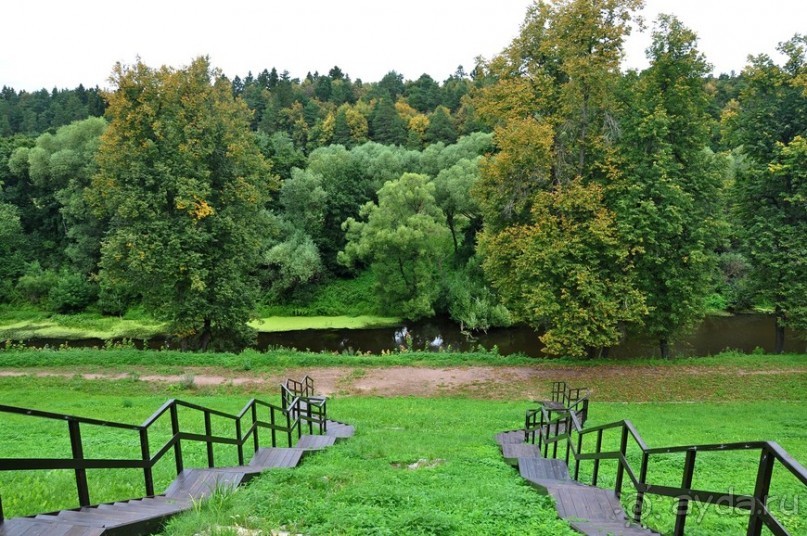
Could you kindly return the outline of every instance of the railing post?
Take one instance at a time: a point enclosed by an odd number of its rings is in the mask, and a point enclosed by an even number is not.
[[[276,429],[276,422],[275,411],[274,407],[270,407],[269,410],[270,415],[271,433],[271,444],[273,448],[277,446]]]
[[[71,419],[68,423],[72,454],[74,461],[84,459],[80,428],[80,423]],[[76,467],[75,473],[78,497],[80,506],[90,506],[90,502],[87,478],[86,473],[86,469],[82,467]]]
[[[641,524],[641,520],[643,509],[644,491],[638,489],[636,497],[636,500],[633,511],[633,518],[635,523]],[[645,452],[643,452],[639,478],[639,483],[643,485],[646,483],[649,459],[649,455]]]
[[[170,407],[170,415],[172,431],[174,443],[174,449],[176,469],[178,476],[183,470],[183,461],[181,447],[180,430],[177,404],[174,402]]]
[[[566,421],[565,428],[566,426],[565,434],[567,435],[566,446],[565,458],[565,462],[568,468],[570,457],[571,433],[570,429],[572,421],[570,415],[572,414],[568,411],[566,417]]]
[[[4,515],[2,503],[2,498],[0,495],[0,523],[4,522]]]
[[[309,434],[313,434],[313,430],[312,413],[311,403],[309,399],[306,399],[306,414],[308,423],[309,433]]]
[[[258,431],[259,433],[259,427],[257,424],[258,420],[257,413],[257,404],[253,402],[251,409],[251,413],[253,425],[253,443],[254,451],[256,454],[260,447],[259,438]]]
[[[766,507],[774,466],[775,458],[767,447],[763,447],[761,452],[754,494],[754,503],[751,510],[749,520],[747,531],[747,536],[760,536],[763,524],[761,516],[762,512],[762,508]]]
[[[212,432],[212,428],[210,412],[207,410],[203,410],[204,418],[205,431],[206,439],[205,437],[207,454],[208,462],[208,467],[211,468],[215,467],[214,456],[213,444],[211,440]]]
[[[580,462],[579,457],[582,453],[583,435],[582,433],[578,433],[577,450],[576,449],[575,461],[574,480],[578,481],[579,475],[579,468]]]
[[[676,519],[673,536],[684,536],[686,520],[688,513],[688,509],[689,499],[685,496],[680,497],[676,515]],[[686,452],[684,468],[681,487],[686,490],[691,488],[697,451],[695,449],[691,449]]]
[[[597,457],[594,461],[594,464],[592,476],[592,486],[597,486],[600,461]],[[598,456],[601,452],[603,433],[603,429],[599,429],[597,432],[597,439],[596,443],[595,452]]]
[[[237,445],[238,465],[243,466],[244,464],[244,457],[243,442],[242,433],[241,420],[238,418],[235,422],[236,432]]]
[[[619,461],[616,478],[615,487],[615,494],[619,497],[621,496],[623,479],[625,469],[624,464],[626,459],[626,455],[628,436],[628,428],[623,423],[620,445],[620,452],[622,457]]]
[[[141,447],[141,458],[144,463],[144,479],[146,496],[155,496],[154,489],[153,474],[151,462],[148,435],[148,428],[141,428],[139,432]]]
[[[290,413],[287,409],[285,413],[286,415],[286,420],[287,424],[286,426],[288,443],[288,447],[292,447],[293,441],[292,442],[292,437],[291,420]]]

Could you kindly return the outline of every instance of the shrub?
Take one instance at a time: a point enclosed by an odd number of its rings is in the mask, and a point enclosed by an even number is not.
[[[98,294],[96,285],[89,282],[85,276],[76,273],[62,272],[58,278],[55,285],[51,287],[48,293],[48,300],[50,308],[54,311],[60,313],[72,313],[81,311],[91,304],[96,300]]]

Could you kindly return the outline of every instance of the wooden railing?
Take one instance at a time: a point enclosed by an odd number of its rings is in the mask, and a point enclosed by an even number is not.
[[[749,510],[746,536],[760,536],[764,525],[776,536],[792,536],[769,509],[767,504],[774,469],[777,465],[791,474],[803,485],[807,487],[807,470],[774,441],[691,445],[657,448],[649,448],[630,420],[624,420],[583,429],[583,425],[588,408],[588,398],[583,398],[564,408],[541,407],[539,417],[532,417],[527,441],[537,441],[545,456],[551,456],[557,459],[558,443],[564,443],[567,466],[572,455],[574,459],[574,480],[580,480],[580,461],[592,461],[591,485],[596,486],[599,478],[600,462],[604,460],[617,460],[614,490],[618,497],[622,495],[624,475],[627,475],[636,493],[635,502],[632,509],[633,521],[640,525],[644,507],[645,495],[650,494],[678,499],[673,536],[684,536],[690,501],[713,505]],[[748,495],[692,489],[697,453],[731,452],[732,451],[759,451],[759,459],[753,495]],[[647,481],[648,466],[653,458],[676,453],[684,454],[680,487],[657,485]],[[610,432],[619,434],[619,450],[602,451],[603,435]],[[627,456],[629,441],[642,452],[638,471],[632,466]],[[586,437],[594,438],[595,445],[592,451],[583,451]],[[583,401],[585,409],[578,406]]]
[[[208,467],[215,467],[215,445],[230,445],[235,447],[239,466],[245,464],[244,447],[250,443],[254,454],[260,447],[260,429],[269,429],[272,447],[278,446],[278,433],[285,436],[287,446],[294,446],[294,436],[301,437],[303,423],[307,423],[311,434],[316,423],[320,432],[324,431],[327,412],[324,398],[313,396],[313,381],[307,376],[302,383],[290,380],[281,386],[281,406],[253,398],[235,415],[176,399],[168,400],[141,425],[135,425],[42,411],[5,405],[0,405],[0,413],[13,414],[42,419],[66,422],[71,448],[71,458],[0,458],[0,471],[45,470],[63,469],[74,470],[79,506],[91,506],[91,500],[86,471],[90,469],[142,469],[145,496],[155,496],[153,468],[169,451],[173,450],[176,473],[180,474],[184,468],[182,441],[205,443]],[[140,458],[130,459],[86,458],[81,431],[86,427],[103,427],[139,434]],[[179,418],[179,407],[201,413],[204,421],[204,433],[195,433],[182,428]],[[166,417],[170,419],[171,437],[156,449],[150,445],[149,432]],[[230,434],[218,435],[213,433],[211,419],[215,416],[232,422]],[[304,385],[302,391],[287,391],[288,382]],[[0,523],[4,518],[0,496]]]

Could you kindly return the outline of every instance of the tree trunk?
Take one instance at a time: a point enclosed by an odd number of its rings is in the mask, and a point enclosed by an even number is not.
[[[205,351],[212,337],[212,324],[211,319],[205,317],[204,322],[204,326],[199,338],[198,349],[202,351]]]
[[[784,313],[778,306],[776,307],[775,318],[776,323],[775,328],[775,346],[774,353],[779,354],[784,353],[785,333],[785,329],[783,324],[784,320]]]
[[[669,359],[670,357],[669,340],[665,337],[659,338],[659,347],[662,359]]]

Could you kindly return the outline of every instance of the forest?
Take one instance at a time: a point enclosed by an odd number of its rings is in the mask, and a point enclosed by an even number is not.
[[[783,36],[779,58],[755,54],[740,73],[713,75],[695,34],[671,14],[650,23],[649,67],[641,71],[622,69],[624,40],[636,18],[641,0],[560,0],[533,4],[516,38],[502,53],[438,82],[425,73],[413,81],[392,70],[377,83],[354,79],[337,67],[299,79],[273,69],[230,78],[201,57],[183,67],[113,66],[111,90],[97,88],[28,92],[2,87],[0,102],[0,308],[34,307],[60,314],[88,311],[118,316],[135,307],[169,324],[170,334],[188,348],[239,348],[255,336],[245,322],[268,310],[296,314],[327,288],[354,289],[343,296],[345,310],[412,318],[447,315],[470,331],[521,323],[535,327],[548,355],[601,357],[631,330],[653,335],[666,358],[670,342],[712,311],[768,310],[777,318],[777,350],[782,348],[785,328],[807,328],[807,36]]]

